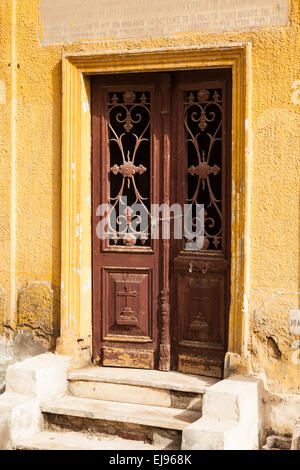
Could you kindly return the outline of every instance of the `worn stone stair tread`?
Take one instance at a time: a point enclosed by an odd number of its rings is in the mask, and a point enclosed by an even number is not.
[[[98,400],[70,396],[66,396],[46,403],[42,406],[42,411],[46,413],[79,417],[109,421],[122,422],[182,431],[186,426],[195,421],[201,417],[201,413],[194,411],[189,411],[180,409],[146,405]]]
[[[218,379],[202,376],[181,373],[174,371],[166,372],[154,370],[150,370],[123,368],[99,367],[92,367],[75,370],[68,373],[68,380],[75,380],[101,382],[142,386],[156,388],[195,393],[204,393],[206,389],[218,382]]]
[[[107,436],[105,435],[98,438],[90,437],[77,432],[45,432],[40,432],[28,438],[21,441],[15,448],[19,450],[157,450],[153,445],[138,441],[128,440],[113,436]]]

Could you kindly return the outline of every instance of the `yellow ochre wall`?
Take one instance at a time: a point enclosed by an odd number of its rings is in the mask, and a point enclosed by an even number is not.
[[[249,190],[249,288],[245,300],[249,320],[245,333],[248,371],[265,377],[267,388],[272,392],[282,394],[295,394],[300,392],[300,360],[297,355],[296,342],[300,338],[290,334],[289,325],[290,309],[299,309],[299,282],[300,274],[299,255],[300,233],[299,191],[300,133],[300,70],[299,45],[300,0],[289,0],[289,25],[220,33],[185,33],[166,38],[143,40],[88,41],[62,45],[42,46],[40,42],[42,31],[38,0],[0,0],[0,202],[0,373],[2,363],[11,361],[55,347],[55,339],[59,335],[60,305],[61,195],[62,57],[62,53],[97,52],[207,45],[229,45],[233,43],[250,43],[249,84],[250,89],[249,120],[245,125],[249,130],[250,157],[248,179],[245,183]]]

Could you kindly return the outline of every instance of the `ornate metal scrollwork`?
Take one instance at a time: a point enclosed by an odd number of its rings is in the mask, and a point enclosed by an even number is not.
[[[133,247],[139,245],[149,245],[150,229],[150,222],[147,227],[140,228],[141,216],[128,217],[128,211],[133,204],[141,204],[146,214],[150,215],[151,172],[150,143],[150,92],[126,91],[124,92],[112,92],[108,93],[107,116],[110,157],[110,198],[111,210],[108,218],[109,222],[109,231],[110,245]],[[123,214],[119,211],[126,197],[127,213]],[[117,215],[115,227],[111,222],[112,208]]]
[[[128,178],[127,182],[128,186],[129,189],[130,186],[130,178],[131,178],[137,173],[141,175],[142,174],[148,170],[141,164],[139,166],[135,166],[133,162],[129,160],[129,150],[127,156],[127,161],[123,164],[119,166],[115,163],[113,167],[111,167],[111,172],[112,172],[116,175],[119,173]]]
[[[196,204],[203,204],[205,209],[204,214],[204,244],[201,250],[218,250],[222,249],[222,156],[222,89],[200,89],[186,92],[184,125],[186,133],[187,153],[187,203],[191,204],[191,212]],[[191,239],[186,238],[187,244],[193,241],[193,234],[191,234]],[[193,223],[195,226],[196,216],[193,212]]]

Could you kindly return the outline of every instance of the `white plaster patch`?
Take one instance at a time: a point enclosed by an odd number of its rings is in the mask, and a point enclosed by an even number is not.
[[[83,292],[86,292],[91,289],[91,275],[89,275],[87,281],[84,285],[83,288]]]
[[[297,80],[292,83],[292,90],[294,90],[292,94],[292,100],[293,104],[300,104],[300,80]]]
[[[290,310],[290,333],[296,335],[300,335],[300,310]]]
[[[90,100],[85,100],[87,101],[83,101],[82,104],[82,108],[83,112],[88,112],[90,108],[89,101]]]
[[[14,357],[13,350],[13,344],[11,340],[7,340],[3,338],[0,338],[0,363],[4,363],[13,360],[13,355]]]
[[[243,310],[246,314],[248,311],[249,303],[248,298],[248,294],[246,293],[244,293],[243,304]]]

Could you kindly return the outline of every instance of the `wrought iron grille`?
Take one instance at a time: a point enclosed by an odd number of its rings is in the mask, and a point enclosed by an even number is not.
[[[187,168],[186,193],[186,202],[192,206],[190,210],[194,211],[195,204],[204,204],[204,244],[201,250],[222,250],[222,111],[222,88],[213,89],[185,90],[184,103],[185,112],[184,119],[186,142]],[[193,239],[186,239],[186,248]]]
[[[110,192],[109,201],[116,214],[116,224],[109,223],[109,245],[120,246],[131,248],[137,246],[150,246],[150,217],[148,226],[141,225],[141,215],[130,208],[135,204],[141,204],[145,214],[149,215],[150,211],[151,197],[151,108],[150,100],[152,94],[148,91],[108,92],[107,115],[110,159]]]

